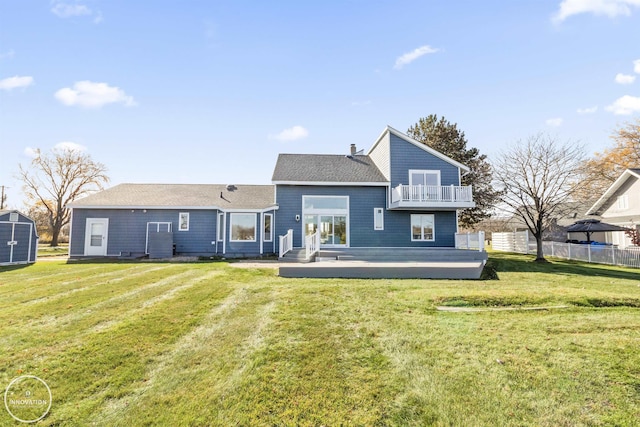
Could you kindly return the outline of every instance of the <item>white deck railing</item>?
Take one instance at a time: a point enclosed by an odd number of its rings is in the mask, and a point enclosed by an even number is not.
[[[305,239],[306,259],[308,260],[316,253],[320,250],[320,230],[317,230],[316,233],[306,236]]]
[[[436,186],[414,185],[407,185],[401,184],[392,189],[392,203],[401,202],[417,202],[421,203],[432,202],[463,202],[468,203],[473,202],[472,191],[472,186]]]
[[[279,236],[279,257],[282,258],[285,254],[293,249],[293,230],[289,229],[285,235]]]
[[[480,231],[476,233],[455,233],[455,245],[456,249],[476,250],[481,252],[484,251],[485,235],[484,231]]]

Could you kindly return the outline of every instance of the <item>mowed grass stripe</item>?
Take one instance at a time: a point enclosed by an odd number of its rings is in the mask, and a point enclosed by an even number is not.
[[[91,277],[77,283],[78,288],[83,288],[82,291],[69,293],[68,290],[60,292],[61,296],[45,300],[26,310],[24,304],[17,304],[7,308],[0,315],[0,320],[6,317],[11,325],[12,320],[19,320],[21,324],[38,323],[38,317],[47,316],[51,321],[60,322],[51,317],[58,319],[70,315],[77,315],[83,310],[89,309],[93,306],[115,298],[120,298],[128,292],[138,293],[140,288],[160,282],[169,275],[182,274],[186,269],[167,266],[161,269],[156,268],[149,271],[141,271],[136,273],[126,274],[116,280],[106,280],[102,277]]]
[[[107,268],[97,272],[90,268],[88,273],[81,269],[74,274],[69,274],[65,273],[65,276],[73,276],[64,281],[58,278],[45,275],[38,275],[37,282],[31,283],[26,283],[20,280],[15,280],[10,276],[2,276],[2,280],[4,280],[6,285],[4,291],[0,296],[0,300],[3,306],[10,306],[14,304],[27,301],[45,296],[55,295],[71,286],[77,286],[81,284],[92,283],[102,283],[111,278],[115,280],[122,280],[128,273],[132,273],[139,271],[145,274],[149,271],[144,265],[127,265],[129,267],[112,269]],[[55,267],[62,268],[69,267],[63,264],[59,264]]]
[[[155,304],[123,318],[121,322],[104,331],[94,331],[75,343],[67,343],[61,346],[33,345],[31,357],[18,364],[16,358],[10,358],[11,362],[6,372],[0,372],[0,382],[9,379],[6,374],[19,369],[32,372],[42,372],[57,399],[48,422],[65,425],[87,424],[87,414],[96,413],[105,402],[128,393],[144,382],[147,366],[152,366],[172,344],[197,326],[212,308],[227,297],[231,291],[230,287],[213,275],[210,266],[194,266],[204,280],[196,280],[193,286],[183,292],[175,293],[172,298],[160,300]]]
[[[246,370],[250,369],[254,353],[263,345],[263,331],[270,323],[270,317],[276,305],[276,299],[268,290],[252,291],[244,287],[238,287],[218,306],[212,309],[202,323],[182,338],[149,369],[144,386],[131,394],[110,402],[94,421],[99,425],[111,425],[118,419],[126,425],[154,424],[159,425],[205,425],[215,423],[219,403],[233,393]],[[175,399],[166,399],[173,394]]]
[[[96,286],[103,286],[106,284],[112,284],[124,281],[129,281],[133,278],[141,276],[145,276],[155,271],[161,270],[165,270],[168,266],[156,266],[158,267],[147,269],[137,269],[131,272],[131,270],[120,273],[113,278],[109,278],[104,282],[97,280],[89,286],[84,286],[53,294],[21,302],[27,305],[33,305],[60,299],[65,297],[70,294],[84,291]],[[68,282],[63,282],[62,285],[67,285],[71,283],[79,284],[81,281],[78,279]],[[105,279],[105,275],[97,276],[97,279]]]
[[[202,272],[195,270],[181,271],[162,279],[146,283],[132,290],[97,303],[81,311],[77,309],[73,311],[68,310],[61,316],[49,315],[24,323],[16,323],[13,328],[6,328],[0,337],[0,345],[8,346],[14,351],[18,351],[36,343],[23,340],[12,342],[6,335],[16,337],[27,328],[38,331],[41,336],[37,341],[48,342],[52,345],[59,345],[69,346],[82,340],[86,335],[99,330],[105,330],[128,318],[131,314],[146,309],[143,304],[153,301],[150,305],[157,303],[156,299],[168,293],[168,298],[200,281],[213,277],[219,272],[209,272],[203,279]]]
[[[234,393],[214,402],[213,407],[221,407],[218,413],[213,413],[211,418],[239,424],[280,425],[344,425],[348,424],[373,425],[386,419],[386,398],[393,394],[395,378],[388,374],[388,363],[372,345],[368,337],[358,337],[348,325],[358,316],[349,300],[345,299],[341,282],[334,280],[295,280],[281,292],[281,303],[274,312],[272,324],[267,328],[263,346],[255,355],[252,369],[247,371]]]

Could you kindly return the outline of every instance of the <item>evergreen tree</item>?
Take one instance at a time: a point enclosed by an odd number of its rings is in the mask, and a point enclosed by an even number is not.
[[[416,124],[408,129],[407,134],[418,141],[423,143],[456,161],[469,167],[471,171],[462,176],[461,185],[473,185],[473,198],[477,207],[462,210],[459,214],[459,223],[462,228],[471,229],[478,223],[492,215],[490,211],[499,198],[501,193],[493,188],[492,181],[492,169],[485,155],[481,155],[477,148],[467,148],[467,140],[464,133],[457,128],[457,124],[452,124],[443,117],[439,118],[433,114],[420,119]]]

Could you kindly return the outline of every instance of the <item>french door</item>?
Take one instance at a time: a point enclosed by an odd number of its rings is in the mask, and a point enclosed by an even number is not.
[[[320,239],[321,247],[345,247],[348,245],[347,232],[347,215],[315,215],[305,215],[305,235],[313,234],[318,230],[320,230]]]

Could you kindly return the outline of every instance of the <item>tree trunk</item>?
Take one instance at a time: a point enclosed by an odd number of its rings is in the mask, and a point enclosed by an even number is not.
[[[542,234],[535,236],[536,240],[536,257],[535,262],[546,262],[546,260],[544,257],[543,247]]]
[[[60,232],[60,228],[58,227],[52,227],[52,237],[50,245],[52,247],[57,247],[58,245],[59,236]]]

